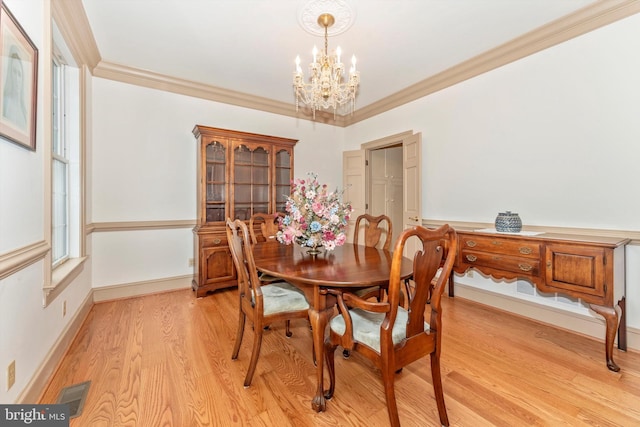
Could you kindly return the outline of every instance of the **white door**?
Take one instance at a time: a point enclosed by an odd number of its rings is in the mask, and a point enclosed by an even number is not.
[[[375,217],[383,214],[388,216],[394,226],[393,239],[399,235],[403,227],[403,149],[400,143],[396,146],[386,147],[369,151],[369,156],[368,173],[366,178],[369,191],[369,199],[367,212]]]
[[[365,150],[355,150],[353,151],[347,151],[343,152],[343,183],[344,187],[343,202],[349,202],[354,210],[350,218],[347,234],[347,241],[353,242],[353,233],[355,221],[358,216],[366,212],[365,187]]]
[[[421,201],[421,134],[414,134],[403,140],[403,187],[404,191],[403,200],[403,230],[411,227],[422,224]],[[409,241],[405,247],[405,256],[411,256],[419,249],[416,245]]]
[[[372,184],[367,179],[365,162],[366,158],[366,151],[395,145],[402,140],[402,216],[400,225],[394,221],[394,236],[398,236],[403,230],[421,224],[421,135],[410,132],[395,135],[365,144],[362,150],[347,151],[343,153],[343,180],[345,191],[343,200],[351,203],[354,211],[351,217],[348,238],[351,243],[353,236],[353,228],[355,220],[359,215],[366,213],[366,190]],[[412,250],[404,254],[411,254],[418,248],[408,248]]]

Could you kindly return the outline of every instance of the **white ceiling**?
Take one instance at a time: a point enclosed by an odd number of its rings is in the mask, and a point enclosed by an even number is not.
[[[295,57],[299,53],[305,73],[314,44],[320,48],[324,45],[323,37],[309,35],[298,23],[299,10],[310,0],[82,0],[102,60],[292,104],[294,100],[291,82]],[[355,22],[346,32],[329,38],[329,50],[341,45],[344,59],[357,55],[361,81],[355,109],[366,106],[519,36],[595,2],[597,0],[314,0],[320,3],[347,2],[355,14]]]

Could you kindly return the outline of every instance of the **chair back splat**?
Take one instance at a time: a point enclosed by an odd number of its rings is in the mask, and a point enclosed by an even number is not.
[[[359,215],[356,220],[354,232],[354,243],[361,244],[359,239],[361,227],[364,227],[364,239],[363,243],[365,246],[374,247],[378,246],[384,233],[385,238],[382,244],[382,249],[389,250],[392,242],[392,223],[390,218],[385,215],[374,216],[367,214]]]
[[[237,360],[243,336],[247,317],[254,325],[254,339],[251,358],[244,383],[245,388],[250,386],[256,368],[261,346],[264,327],[278,321],[284,320],[286,327],[286,335],[291,336],[289,325],[290,319],[301,318],[308,319],[308,312],[309,306],[302,291],[287,282],[283,281],[265,284],[259,279],[253,255],[253,250],[247,226],[243,221],[227,219],[226,233],[234,264],[236,268],[238,279],[239,313],[239,320],[235,343],[231,358]]]
[[[442,315],[441,298],[451,273],[455,258],[458,243],[456,231],[447,224],[435,230],[417,226],[402,232],[395,244],[389,282],[387,302],[374,302],[365,300],[352,293],[341,290],[328,290],[337,297],[339,312],[329,323],[329,335],[325,341],[325,353],[330,382],[326,397],[332,397],[335,390],[335,376],[334,353],[337,346],[357,352],[374,363],[381,371],[390,422],[393,427],[400,426],[394,387],[395,376],[404,366],[429,355],[433,387],[441,425],[449,425],[444,399],[440,367],[440,360],[442,329]],[[413,282],[405,302],[401,296],[403,283],[400,272],[405,244],[410,239],[420,239],[421,247],[413,257]]]
[[[251,238],[253,244],[271,239],[275,239],[276,234],[279,230],[279,220],[285,216],[282,212],[277,212],[273,214],[256,213],[251,216],[249,222],[249,230]]]
[[[391,219],[385,215],[373,216],[368,214],[364,214],[357,217],[355,225],[354,236],[354,244],[363,244],[369,247],[376,247],[380,246],[383,234],[385,237],[382,243],[381,248],[385,250],[389,250],[391,245],[393,232]],[[355,291],[356,295],[364,299],[368,299],[374,297],[380,302],[384,297],[384,289],[378,286],[374,286]],[[362,243],[360,240],[360,235],[361,228],[364,228],[364,237]],[[345,349],[345,357],[348,357],[348,351]]]
[[[251,243],[255,244],[276,239],[276,235],[279,230],[280,221],[285,215],[279,211],[274,214],[256,213],[252,215],[249,221],[249,231],[251,238]],[[263,273],[259,273],[260,281],[264,284],[283,281],[282,279]]]

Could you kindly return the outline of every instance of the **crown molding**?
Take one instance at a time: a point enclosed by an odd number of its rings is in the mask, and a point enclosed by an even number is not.
[[[93,71],[94,76],[136,85],[218,102],[300,119],[311,120],[303,110],[296,112],[295,105],[262,97],[209,85],[123,65],[104,61],[100,61]],[[335,121],[332,113],[324,112],[316,112],[316,122],[318,122],[340,126],[343,121],[340,115]]]
[[[640,12],[640,0],[605,0],[599,1],[468,60],[369,105],[358,109],[350,115],[340,115],[335,118],[332,112],[316,112],[315,121],[307,110],[296,112],[294,104],[278,101],[130,67],[101,60],[93,35],[80,0],[53,0],[53,14],[65,38],[74,42],[70,47],[79,57],[79,63],[87,64],[94,76],[237,106],[342,127],[348,126],[372,117],[517,60]]]
[[[70,49],[76,63],[86,65],[91,71],[100,62],[101,57],[91,29],[83,6],[81,0],[52,0],[51,6],[52,10],[52,16]]]
[[[359,109],[350,118],[344,117],[347,126],[369,118],[451,86],[494,69],[558,44],[640,12],[640,0],[603,0],[585,7],[571,14],[549,23],[519,37],[406,88],[392,95]]]

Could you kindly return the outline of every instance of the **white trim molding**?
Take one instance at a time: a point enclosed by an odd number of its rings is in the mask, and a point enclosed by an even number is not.
[[[327,112],[316,113],[315,121],[345,127],[382,113],[481,74],[640,12],[640,0],[603,0],[591,4],[575,12],[477,56],[369,105],[359,108],[352,115],[337,116],[334,121],[333,114]],[[296,113],[294,105],[213,86],[112,63],[102,60],[80,0],[70,0],[68,5],[63,1],[54,2],[54,13],[63,33],[80,37],[85,42],[75,47],[79,57],[90,67],[94,76],[243,107],[306,120],[312,119],[303,111]]]
[[[190,288],[193,279],[193,275],[185,275],[183,276],[170,277],[143,281],[104,286],[93,289],[93,300],[95,303],[118,299],[129,298],[139,296]]]
[[[605,320],[596,315],[591,316],[561,309],[489,291],[460,283],[455,281],[455,298],[462,298],[477,303],[485,305],[555,327],[591,337],[603,342],[606,331]],[[627,346],[629,350],[640,351],[640,330],[627,327]]]
[[[58,338],[47,354],[27,385],[17,399],[16,403],[21,404],[28,403],[39,402],[42,395],[45,392],[51,378],[61,362],[79,331],[90,311],[93,306],[92,297],[92,292],[89,292],[83,301],[71,320],[60,334]]]
[[[135,231],[157,229],[191,228],[195,227],[196,220],[166,220],[162,221],[130,221],[108,222],[100,222],[87,224],[84,231],[88,234],[95,232],[129,231]]]
[[[619,238],[626,238],[631,239],[630,244],[635,245],[640,244],[640,231],[604,229],[586,228],[555,227],[551,226],[536,226],[524,225],[522,229],[525,231],[560,234],[590,236],[612,237]],[[473,230],[490,228],[494,228],[494,223],[459,221],[451,221],[432,219],[422,219],[422,225],[426,227],[438,227],[442,225],[447,224],[454,228],[464,230]]]
[[[40,241],[0,255],[0,279],[7,277],[28,266],[44,258],[50,249],[50,245],[45,241]]]

